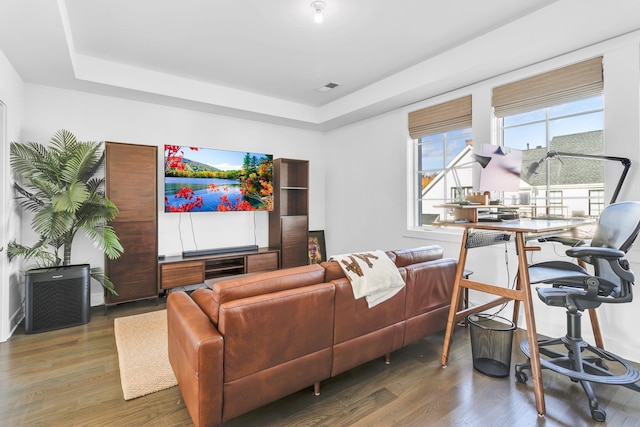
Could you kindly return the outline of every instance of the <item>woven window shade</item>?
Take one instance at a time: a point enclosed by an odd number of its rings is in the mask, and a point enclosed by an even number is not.
[[[603,94],[603,74],[602,57],[597,57],[589,60],[497,87],[493,89],[493,105],[496,117],[501,117],[521,113]]]
[[[460,129],[471,127],[472,121],[472,112],[471,95],[451,101],[409,113],[409,133],[414,140],[424,136]]]

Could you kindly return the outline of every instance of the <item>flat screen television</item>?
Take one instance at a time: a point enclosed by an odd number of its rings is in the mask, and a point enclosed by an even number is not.
[[[273,156],[268,154],[173,145],[164,145],[164,172],[165,212],[248,211],[273,210],[273,185],[272,176]]]

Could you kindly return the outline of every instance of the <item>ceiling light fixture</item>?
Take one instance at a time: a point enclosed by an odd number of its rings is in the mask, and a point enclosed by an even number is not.
[[[323,1],[317,0],[319,1],[314,1],[311,3],[311,7],[313,8],[315,12],[314,19],[316,23],[319,23],[323,22],[323,16],[322,12],[326,6],[326,3]]]

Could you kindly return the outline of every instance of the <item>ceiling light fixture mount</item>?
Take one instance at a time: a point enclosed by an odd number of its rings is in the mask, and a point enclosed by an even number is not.
[[[316,23],[320,23],[323,22],[323,15],[322,13],[326,6],[326,2],[319,0],[315,1],[313,1],[310,6],[314,9],[315,12],[314,19]]]
[[[318,92],[325,93],[330,91],[341,85],[339,83],[331,82],[330,82],[325,85],[321,87],[316,89]]]

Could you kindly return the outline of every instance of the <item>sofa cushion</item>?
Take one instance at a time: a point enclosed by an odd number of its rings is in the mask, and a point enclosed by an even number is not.
[[[443,248],[436,245],[431,245],[418,248],[392,251],[395,256],[395,262],[397,267],[403,267],[414,264],[440,259],[443,257]]]
[[[329,282],[299,288],[234,300],[221,305],[218,329],[224,337],[224,383],[238,379],[321,350],[331,348],[333,340],[335,287]]]
[[[211,288],[211,308],[208,312],[211,319],[217,325],[219,321],[219,306],[227,302],[243,298],[307,286],[324,282],[325,270],[319,264],[284,269],[252,275],[248,275],[237,278],[232,278],[222,281],[206,282]]]
[[[343,278],[332,281],[336,288],[335,309],[335,322],[334,345],[384,328],[404,320],[406,287],[404,287],[390,299],[379,305],[369,309],[365,298],[355,299],[351,285],[347,278]],[[404,279],[404,269],[400,270]]]

